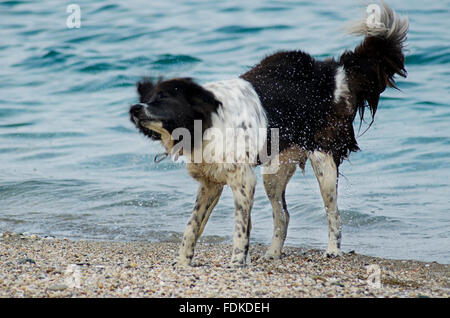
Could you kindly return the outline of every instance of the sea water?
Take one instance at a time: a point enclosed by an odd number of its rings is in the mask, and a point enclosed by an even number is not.
[[[138,100],[134,83],[144,76],[192,77],[201,83],[235,77],[243,73],[265,56],[280,50],[301,49],[320,59],[339,56],[344,50],[354,48],[362,38],[344,35],[343,28],[347,22],[363,16],[367,2],[361,1],[190,0],[74,1],[0,1],[0,231],[24,232],[68,238],[125,241],[152,241],[179,240],[193,208],[197,184],[188,176],[183,164],[166,160],[156,165],[152,158],[163,150],[161,146],[140,135],[129,120],[128,108]],[[342,250],[395,259],[414,259],[449,263],[450,259],[450,66],[450,6],[448,0],[412,1],[389,0],[389,4],[400,13],[410,16],[410,28],[406,50],[407,79],[398,79],[399,90],[389,89],[382,94],[374,125],[358,139],[361,150],[340,166],[339,205],[343,226]],[[327,221],[318,186],[308,163],[305,173],[297,172],[288,185],[286,197],[291,218],[286,245],[325,249],[327,245]],[[203,233],[206,242],[231,242],[234,220],[232,193],[226,188]],[[257,169],[258,182],[252,216],[251,242],[269,244],[272,236],[272,212]],[[368,127],[363,123],[359,135]]]

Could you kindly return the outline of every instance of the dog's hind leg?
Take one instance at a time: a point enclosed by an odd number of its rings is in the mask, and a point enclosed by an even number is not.
[[[283,245],[286,238],[289,219],[289,215],[285,198],[285,193],[286,187],[290,179],[296,170],[296,163],[282,163],[275,174],[265,174],[263,169],[263,179],[265,190],[271,203],[273,211],[272,210],[274,225],[274,231],[271,245],[265,255],[265,259],[276,259],[280,258]]]
[[[183,236],[183,239],[180,247],[178,260],[177,263],[181,265],[189,265],[193,257],[196,242],[202,233],[212,211],[219,199],[224,185],[208,182],[202,182],[199,187],[195,206]]]
[[[341,223],[337,203],[337,197],[338,169],[333,158],[332,154],[330,154],[318,151],[314,151],[309,154],[309,158],[320,186],[320,190],[324,203],[327,215],[329,230],[328,239],[328,247],[324,255],[328,257],[338,256],[342,256],[342,253],[340,249],[341,237]]]
[[[256,181],[255,173],[251,167],[247,165],[238,165],[235,171],[229,174],[227,180],[228,185],[231,187],[233,193],[235,209],[235,227],[233,239],[233,246],[231,262],[231,266],[245,266],[249,248],[249,242],[251,227],[251,210],[253,203]]]

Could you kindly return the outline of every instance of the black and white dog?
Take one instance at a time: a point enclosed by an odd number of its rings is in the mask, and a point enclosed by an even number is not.
[[[251,226],[250,213],[253,202],[256,180],[253,167],[258,164],[264,165],[262,170],[264,186],[273,208],[274,228],[272,243],[266,254],[266,258],[273,259],[279,258],[286,236],[289,219],[285,197],[285,189],[297,166],[304,170],[306,160],[310,160],[319,184],[327,215],[329,227],[329,240],[325,256],[341,256],[341,223],[337,206],[338,167],[350,153],[359,149],[355,137],[353,123],[358,112],[363,120],[365,106],[370,109],[373,121],[380,95],[387,86],[395,87],[394,75],[406,77],[403,50],[409,23],[407,18],[400,17],[383,2],[378,7],[377,23],[369,23],[368,18],[360,21],[351,28],[351,33],[363,35],[364,39],[354,50],[343,53],[338,60],[330,59],[318,61],[302,51],[282,51],[264,58],[260,63],[238,78],[199,85],[189,78],[179,78],[155,82],[147,79],[137,84],[141,102],[131,107],[130,116],[132,121],[142,133],[154,140],[160,140],[168,153],[177,156],[181,154],[188,158],[187,168],[190,175],[200,182],[194,209],[183,237],[178,260],[178,264],[190,264],[193,257],[195,244],[220,196],[224,185],[231,186],[235,204],[235,225],[231,265],[245,266],[249,248],[249,238]],[[240,129],[244,132],[246,144],[242,153],[247,161],[227,160],[217,160],[217,149],[223,149],[219,138],[208,136],[207,131],[213,129],[224,135],[229,128]],[[191,141],[191,152],[175,146],[174,132],[180,127],[188,131],[191,136],[196,134],[196,122],[201,124],[200,133],[201,141]],[[262,150],[276,142],[278,147],[276,155],[269,158],[261,155]],[[192,160],[199,148],[204,149],[200,154],[200,160]],[[266,171],[271,165],[275,160],[278,167],[275,171]],[[267,133],[273,128],[277,128],[278,136]],[[249,158],[256,153],[256,161]]]

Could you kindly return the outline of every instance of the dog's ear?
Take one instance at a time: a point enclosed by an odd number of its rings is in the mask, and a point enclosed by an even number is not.
[[[186,93],[186,97],[193,110],[204,115],[208,115],[212,112],[216,111],[220,103],[215,97],[212,92],[205,89],[201,86],[197,84],[190,78],[187,79],[190,83],[189,87]]]
[[[155,85],[152,79],[148,78],[144,78],[144,79],[137,83],[137,91],[139,95],[139,100],[141,103],[145,102],[148,98]]]

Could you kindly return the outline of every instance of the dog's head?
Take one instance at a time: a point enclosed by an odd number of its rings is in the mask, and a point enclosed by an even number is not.
[[[147,79],[137,83],[137,90],[139,94],[139,103],[131,107],[129,112],[131,120],[142,133],[154,140],[160,140],[168,152],[173,147],[172,132],[177,128],[184,128],[188,129],[192,137],[194,136],[194,120],[201,120],[203,131],[211,126],[211,113],[215,112],[220,103],[216,99],[213,94],[194,82],[191,78],[177,78],[175,79],[154,81]]]

